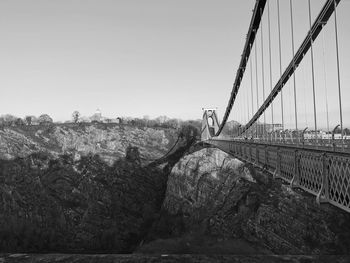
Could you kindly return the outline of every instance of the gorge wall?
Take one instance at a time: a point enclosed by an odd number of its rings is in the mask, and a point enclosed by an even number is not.
[[[10,160],[19,157],[25,157],[33,153],[40,152],[46,153],[53,158],[63,154],[69,154],[73,153],[78,155],[97,154],[106,162],[111,164],[117,159],[125,156],[126,152],[126,148],[130,145],[138,147],[141,157],[146,160],[150,160],[160,158],[174,143],[177,138],[177,132],[173,129],[166,129],[113,124],[98,123],[94,124],[87,124],[82,123],[78,124],[43,125],[11,127],[0,129],[0,159]]]
[[[168,173],[156,167],[147,167],[143,164],[163,156],[177,139],[178,132],[174,130],[131,127],[133,126],[95,124],[93,125],[73,125],[37,126],[17,128],[8,128],[0,130],[0,252],[98,252],[131,253],[147,233],[148,228],[157,218],[164,198]]]
[[[171,251],[184,251],[204,253],[244,253],[293,254],[348,254],[350,250],[350,214],[328,204],[316,205],[315,197],[297,189],[292,189],[279,180],[273,180],[271,175],[244,164],[223,152],[217,149],[204,149],[184,157],[176,164],[169,177],[166,195],[163,205],[163,218],[154,231],[158,233],[162,233],[161,238],[172,245],[163,247],[155,241],[140,251],[151,252],[157,244],[164,252]],[[185,237],[189,232],[191,236],[200,235],[197,240]],[[178,250],[174,249],[177,243],[173,240],[186,245],[179,246]],[[163,230],[168,224],[170,227]]]
[[[37,127],[7,128],[0,131],[0,252],[22,252],[139,253],[253,254],[348,254],[350,250],[350,215],[328,204],[316,205],[315,198],[300,190],[291,188],[279,180],[273,180],[270,175],[245,164],[217,149],[198,147],[196,152],[190,153],[197,134],[192,128],[185,128],[181,131],[134,127],[119,125],[92,124],[88,125],[62,125]],[[176,140],[178,145],[164,158],[160,158],[171,149]]]

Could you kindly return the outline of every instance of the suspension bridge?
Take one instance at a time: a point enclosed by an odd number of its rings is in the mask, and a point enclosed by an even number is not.
[[[341,0],[326,0],[319,10],[312,10],[311,0],[300,1],[256,0],[245,43],[229,100],[223,119],[220,123],[216,108],[203,109],[201,141],[224,151],[245,162],[249,162],[272,174],[274,178],[280,178],[292,186],[300,188],[315,196],[318,203],[327,202],[350,213],[350,139],[343,109],[347,102],[344,96],[349,95],[342,84],[340,44],[339,37],[339,20],[336,16],[342,5]],[[305,12],[304,33],[298,44],[296,30],[296,20],[302,20],[301,12]],[[281,12],[282,4],[284,9],[283,21],[281,19]],[[304,7],[300,10],[295,7],[297,3],[300,9],[301,1]],[[231,113],[234,121],[228,121]],[[312,11],[318,15],[313,18]]]

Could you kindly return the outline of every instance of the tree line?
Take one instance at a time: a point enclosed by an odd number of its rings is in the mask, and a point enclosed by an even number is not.
[[[82,117],[79,111],[74,111],[71,116],[71,120],[66,121],[65,123],[73,123],[77,124],[86,123],[115,123],[123,125],[128,125],[142,127],[149,127],[170,128],[177,129],[185,125],[189,124],[196,127],[200,130],[201,124],[201,120],[189,120],[185,121],[180,119],[172,118],[165,116],[160,116],[153,119],[148,116],[143,116],[142,118],[122,117],[110,118],[106,118],[99,116],[95,114],[90,117]],[[4,115],[0,116],[0,126],[4,127],[19,126],[46,125],[54,123],[53,119],[47,114],[42,114],[39,116],[29,115],[22,118],[9,114]]]
[[[25,116],[24,118],[20,118],[10,114],[7,114],[0,116],[0,126],[22,126],[29,125],[27,126],[34,125],[44,125],[53,123],[53,119],[47,114],[43,114],[38,117],[31,115]]]

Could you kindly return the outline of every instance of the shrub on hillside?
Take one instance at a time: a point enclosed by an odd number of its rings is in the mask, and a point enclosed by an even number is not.
[[[72,118],[74,123],[77,123],[79,121],[81,114],[80,115],[79,111],[74,111],[72,114]]]
[[[43,114],[39,116],[39,124],[42,125],[47,125],[53,123],[53,119],[47,114]]]
[[[15,116],[10,114],[5,114],[0,117],[0,125],[5,126],[14,126],[16,121],[19,118]]]

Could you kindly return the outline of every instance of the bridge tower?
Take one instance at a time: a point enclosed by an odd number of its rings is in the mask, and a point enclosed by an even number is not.
[[[217,132],[219,129],[219,123],[216,110],[218,110],[215,108],[203,108],[203,117],[202,121],[201,138],[202,141],[207,140],[214,136]]]

